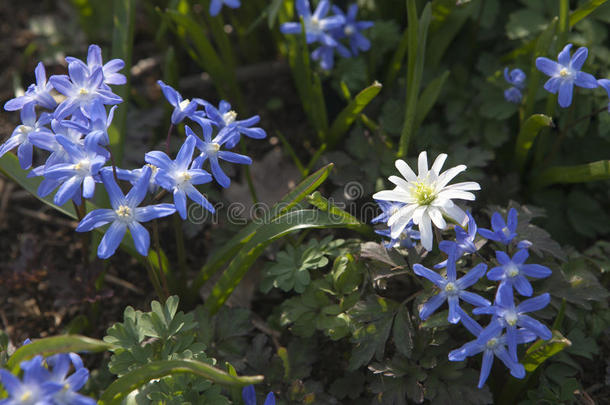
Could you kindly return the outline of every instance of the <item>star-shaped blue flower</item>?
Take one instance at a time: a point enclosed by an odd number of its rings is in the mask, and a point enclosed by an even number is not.
[[[491,223],[493,231],[481,227],[478,231],[480,235],[487,239],[496,241],[501,243],[507,245],[517,236],[516,230],[518,222],[517,221],[517,211],[515,208],[511,208],[508,213],[506,223],[498,212],[494,212],[491,219]]]
[[[522,97],[522,93],[521,93],[525,86],[525,82],[526,76],[524,72],[520,69],[514,69],[509,71],[508,66],[504,70],[504,77],[507,83],[511,84],[512,86],[504,92],[505,99],[510,102],[517,104],[521,101]]]
[[[448,321],[455,324],[459,322],[461,317],[460,314],[459,300],[461,299],[475,306],[490,306],[490,302],[477,294],[465,290],[477,282],[486,273],[487,265],[483,263],[478,264],[458,280],[455,267],[456,255],[455,248],[453,248],[449,256],[447,263],[447,274],[446,278],[420,264],[415,264],[413,267],[415,274],[426,278],[435,284],[441,291],[430,298],[421,308],[419,315],[422,320],[426,319],[447,300],[449,307]]]
[[[53,88],[51,84],[47,81],[46,76],[45,68],[42,62],[39,62],[35,70],[36,84],[31,84],[28,88],[23,96],[17,97],[6,102],[4,106],[5,110],[10,111],[14,111],[22,109],[26,105],[32,103],[36,104],[48,109],[54,109],[57,104],[50,93]]]
[[[203,127],[212,124],[222,131],[223,129],[226,137],[226,148],[231,149],[236,146],[240,139],[240,134],[255,139],[262,139],[266,137],[266,132],[261,128],[252,126],[260,122],[260,117],[257,115],[241,120],[237,120],[237,113],[231,109],[231,104],[225,100],[221,100],[218,109],[208,102],[203,102],[207,118],[199,115],[192,118]]]
[[[186,117],[192,118],[198,106],[204,104],[203,100],[197,98],[192,100],[182,98],[181,94],[172,87],[159,80],[158,83],[161,88],[164,95],[168,102],[174,107],[174,111],[172,113],[171,120],[172,124],[176,125],[183,121]]]
[[[102,57],[101,48],[97,45],[93,44],[88,47],[87,63],[86,64],[79,59],[69,56],[65,58],[68,63],[78,63],[89,71],[89,74],[93,74],[96,69],[102,68],[103,78],[103,83],[106,85],[122,85],[127,83],[126,76],[118,72],[124,68],[125,64],[122,59],[113,59],[104,64]],[[110,89],[106,86],[108,90]]]
[[[493,268],[486,274],[488,279],[494,281],[501,281],[500,287],[507,285],[514,287],[522,296],[532,296],[533,289],[526,276],[534,278],[545,278],[551,275],[552,271],[547,267],[537,264],[524,264],[530,254],[526,249],[519,250],[511,259],[505,252],[500,251],[496,251],[496,258],[501,265]]]
[[[319,42],[324,45],[332,47],[337,46],[337,42],[330,33],[331,30],[338,28],[345,22],[344,17],[337,15],[326,17],[330,8],[330,4],[329,0],[321,0],[312,15],[310,5],[308,0],[296,0],[296,9],[298,14],[303,20],[305,26],[306,42],[309,44],[315,42]],[[289,22],[281,25],[280,31],[285,34],[301,34],[301,22]]]
[[[468,222],[467,231],[457,224],[454,229],[456,234],[456,240],[454,241],[444,240],[439,243],[439,249],[449,255],[452,249],[455,249],[455,253],[457,258],[461,257],[465,253],[474,253],[478,250],[474,243],[478,228],[476,223],[470,212],[467,212]],[[448,261],[446,260],[435,265],[434,268],[437,269],[445,267]]]
[[[111,224],[107,230],[98,247],[97,253],[100,258],[105,259],[113,255],[124,237],[126,230],[130,230],[137,251],[143,256],[147,256],[150,244],[150,236],[148,232],[140,222],[147,222],[156,218],[172,215],[176,210],[174,204],[161,204],[139,207],[146,196],[151,172],[150,168],[144,167],[145,173],[127,195],[125,196],[117,184],[111,170],[101,172],[101,177],[109,196],[112,209],[97,209],[90,212],[83,218],[76,229],[77,232],[86,232],[109,223]]]
[[[158,167],[158,171],[156,175],[156,182],[165,189],[173,193],[175,206],[182,219],[185,220],[187,216],[186,202],[187,196],[197,203],[213,213],[215,211],[213,206],[209,202],[193,185],[205,184],[212,181],[212,176],[204,170],[190,167],[196,142],[195,137],[189,135],[177,154],[176,159],[172,161],[164,152],[158,151],[154,151],[148,152],[145,156],[145,161],[150,164]]]
[[[332,9],[335,15],[343,17],[344,21],[343,25],[335,30],[334,35],[336,39],[348,38],[352,55],[357,56],[361,50],[364,52],[369,50],[371,45],[370,41],[360,32],[372,27],[375,23],[371,21],[356,21],[356,17],[358,12],[358,5],[355,3],[349,6],[345,15],[343,12],[338,6],[333,6]]]
[[[589,50],[585,47],[581,47],[577,49],[573,56],[570,56],[570,50],[573,44],[567,44],[559,54],[557,62],[544,57],[538,57],[536,60],[536,68],[551,78],[543,85],[546,90],[553,94],[558,93],[558,101],[560,106],[564,108],[569,107],[572,101],[574,85],[584,88],[592,89],[598,87],[595,77],[590,74],[580,71],[587,58]]]

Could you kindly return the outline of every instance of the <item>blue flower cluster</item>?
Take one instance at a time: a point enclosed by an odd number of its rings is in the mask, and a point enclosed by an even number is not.
[[[498,357],[516,378],[524,378],[526,369],[518,361],[517,345],[530,342],[539,337],[546,340],[552,337],[551,331],[539,321],[526,314],[542,309],[549,303],[551,296],[547,293],[515,303],[515,291],[522,297],[532,297],[533,289],[527,277],[538,279],[550,276],[552,270],[542,265],[525,263],[529,255],[527,250],[532,244],[527,241],[516,242],[517,213],[514,208],[509,211],[506,223],[498,212],[492,214],[492,230],[478,228],[472,216],[468,214],[469,219],[468,230],[456,226],[456,241],[444,241],[439,244],[440,249],[448,255],[448,259],[434,268],[446,267],[446,277],[419,264],[414,265],[415,274],[428,279],[441,290],[422,305],[419,315],[424,321],[447,300],[449,309],[448,322],[455,324],[459,322],[475,336],[474,340],[449,353],[449,361],[461,361],[483,352],[483,358],[478,387],[482,388],[489,375],[494,357]],[[465,253],[472,254],[477,253],[478,249],[475,239],[477,233],[481,236],[517,251],[512,257],[501,250],[496,251],[496,258],[499,265],[488,271],[485,263],[478,264],[459,279],[457,278],[456,263]],[[479,295],[466,290],[486,274],[489,280],[499,281],[493,304]],[[474,306],[472,313],[478,315],[485,314],[493,316],[490,323],[483,329],[460,305],[460,299]]]
[[[509,71],[507,66],[504,71],[504,77],[507,83],[508,83],[512,86],[506,90],[505,89],[504,95],[505,99],[510,102],[517,104],[521,102],[522,96],[522,92],[525,86],[526,74],[520,69],[513,69]]]
[[[421,237],[419,231],[413,229],[414,225],[413,220],[410,220],[400,235],[396,238],[391,238],[391,229],[388,225],[385,229],[376,229],[374,233],[389,238],[390,242],[384,242],[384,246],[388,249],[395,247],[413,248],[415,245],[413,240],[419,240]],[[372,224],[382,223],[387,224],[390,217],[406,204],[398,202],[394,202],[379,200],[375,200],[383,212],[371,220]]]
[[[257,116],[237,121],[237,114],[225,100],[221,101],[218,109],[203,99],[185,100],[175,89],[159,81],[163,94],[173,107],[169,136],[173,127],[188,119],[201,129],[203,140],[187,125],[185,131],[187,136],[175,159],[169,157],[169,137],[167,152],[153,151],[146,153],[144,167],[132,171],[106,165],[112,158],[107,128],[111,125],[115,109],[122,100],[109,86],[126,83],[126,77],[119,72],[124,66],[124,62],[118,58],[103,64],[101,50],[97,45],[90,45],[86,63],[73,57],[66,57],[69,75],[53,75],[47,81],[44,65],[40,62],[36,68],[36,84],[32,84],[23,95],[6,102],[5,109],[9,111],[21,110],[21,125],[17,126],[8,140],[0,146],[0,157],[16,147],[20,165],[24,169],[31,169],[33,162],[34,146],[50,153],[44,164],[33,168],[28,175],[44,177],[37,191],[40,197],[45,197],[55,190],[54,203],[61,206],[71,200],[80,207],[83,199],[93,199],[97,184],[102,184],[110,198],[111,209],[97,209],[89,212],[81,221],[75,231],[84,232],[110,224],[98,248],[98,256],[105,259],[113,255],[129,228],[138,253],[147,255],[150,244],[150,235],[142,223],[177,213],[185,220],[187,197],[211,212],[215,209],[195,186],[211,182],[213,178],[223,187],[230,186],[230,180],[219,165],[219,160],[242,164],[251,164],[252,160],[246,156],[222,149],[233,149],[243,135],[257,139],[266,137],[265,131],[255,126],[261,119]],[[159,199],[150,199],[142,206],[148,194],[154,193],[159,187],[173,194],[173,203],[152,204]],[[125,195],[118,184],[119,180],[129,181],[134,187]],[[202,167],[208,159],[211,175]],[[38,113],[37,109],[51,110]],[[218,133],[212,138],[215,129]]]
[[[256,405],[257,401],[256,400],[256,394],[253,384],[248,386],[244,387],[242,391],[242,395],[243,401],[245,405]],[[265,400],[264,405],[276,405],[275,397],[273,392],[269,392]]]
[[[23,376],[22,380],[4,369],[0,369],[0,382],[8,394],[8,398],[1,400],[0,405],[36,404],[53,405],[94,405],[98,402],[93,399],[77,393],[85,384],[89,377],[89,371],[83,365],[81,358],[76,353],[61,353],[49,357],[45,360],[39,355],[30,360],[21,362],[20,366],[23,371]],[[71,368],[75,371],[69,375]]]
[[[307,42],[309,44],[318,42],[320,46],[313,51],[311,55],[312,59],[318,61],[322,69],[329,70],[333,68],[335,51],[342,57],[347,58],[358,55],[360,51],[366,51],[370,49],[370,42],[361,32],[373,26],[373,21],[357,21],[358,4],[351,4],[345,14],[338,6],[332,6],[333,16],[327,16],[331,8],[330,0],[321,0],[312,15],[309,0],[296,0],[296,10],[303,23]],[[285,34],[301,34],[302,30],[301,22],[289,22],[281,25],[280,31]],[[347,46],[340,42],[344,40],[347,41]]]

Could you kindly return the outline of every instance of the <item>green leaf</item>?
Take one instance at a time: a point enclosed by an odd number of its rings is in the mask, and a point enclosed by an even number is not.
[[[400,140],[399,150],[397,156],[402,158],[407,154],[409,145],[410,139],[416,129],[414,125],[416,116],[420,84],[423,73],[428,28],[431,20],[431,2],[427,3],[419,20],[418,20],[415,0],[407,0],[408,34],[409,40],[407,74],[407,86],[406,103],[405,120]]]
[[[583,4],[571,13],[569,17],[569,26],[571,27],[586,17],[596,9],[600,6],[604,4],[608,0],[589,0],[588,2]]]
[[[253,231],[240,249],[214,287],[204,306],[209,313],[213,314],[222,306],[245,275],[251,266],[269,244],[278,239],[293,232],[305,229],[341,227],[358,231],[362,231],[363,224],[327,213],[316,210],[305,210],[292,211],[273,219],[270,223],[262,225]]]
[[[376,81],[371,85],[358,93],[354,99],[350,101],[348,105],[341,111],[332,124],[329,131],[327,141],[329,148],[334,147],[339,142],[362,111],[377,95],[380,91],[382,87],[381,83]]]
[[[316,191],[314,193],[307,197],[307,201],[312,205],[324,212],[326,212],[333,218],[338,221],[342,221],[346,224],[350,225],[353,229],[363,234],[373,235],[372,227],[361,222],[356,218],[347,212],[339,208]]]
[[[414,327],[411,321],[410,315],[406,305],[403,304],[399,309],[395,318],[393,328],[393,337],[394,343],[398,351],[406,357],[410,358],[414,345],[414,338],[415,332]]]
[[[414,131],[416,131],[421,125],[425,118],[436,102],[445,82],[451,73],[447,70],[438,77],[431,81],[421,94],[417,103],[416,114],[414,124]]]
[[[251,223],[243,229],[209,257],[206,263],[202,268],[192,285],[193,294],[197,294],[199,288],[223,266],[227,262],[232,259],[241,248],[252,239],[256,231],[262,225],[257,223]],[[327,178],[334,165],[330,163],[309,176],[300,183],[271,208],[269,219],[272,220],[287,212],[293,208],[310,193],[317,189]]]
[[[151,301],[151,312],[143,315],[141,319],[141,331],[150,337],[159,338],[166,341],[178,334],[194,329],[198,325],[194,322],[192,313],[185,314],[181,311],[177,312],[179,300],[178,296],[175,295],[168,298],[164,305],[156,301]]]
[[[124,398],[133,391],[143,385],[153,380],[180,373],[191,373],[208,379],[217,383],[231,387],[236,386],[243,386],[260,383],[263,379],[263,376],[247,376],[239,377],[233,376],[219,369],[213,367],[205,363],[194,360],[165,360],[152,362],[134,370],[113,382],[103,393],[99,401],[99,405],[105,405],[120,404]]]
[[[121,59],[125,62],[125,66],[121,72],[127,77],[127,83],[122,86],[117,86],[112,90],[123,99],[123,105],[117,109],[112,124],[108,130],[108,134],[110,141],[110,145],[115,163],[120,166],[122,162],[124,150],[126,135],[127,108],[129,104],[130,84],[130,68],[131,70],[134,36],[135,14],[136,0],[113,0],[113,30],[112,53],[111,57]]]
[[[528,348],[524,357],[521,362],[524,366],[527,372],[532,372],[548,359],[571,345],[571,342],[558,331],[554,329],[552,338],[549,340],[545,340],[539,339]]]
[[[18,372],[20,363],[37,355],[47,356],[59,353],[80,352],[97,352],[109,350],[115,347],[114,345],[103,341],[78,335],[61,335],[51,337],[33,340],[32,342],[17,349],[9,359],[7,363],[7,368],[11,370],[15,375]]]
[[[546,169],[533,180],[533,188],[539,188],[546,187],[553,184],[558,184],[581,183],[610,179],[610,160],[602,160],[581,165],[567,166],[557,166]]]
[[[524,170],[529,150],[531,149],[537,136],[542,129],[546,127],[552,127],[553,123],[552,118],[542,114],[536,114],[529,117],[522,125],[518,136],[515,148],[515,158],[517,166],[522,172]]]

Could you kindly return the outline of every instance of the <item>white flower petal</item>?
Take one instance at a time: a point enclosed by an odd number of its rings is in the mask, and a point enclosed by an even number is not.
[[[414,224],[419,225],[425,212],[428,208],[428,206],[417,206],[414,211],[413,214],[413,220]]]
[[[433,244],[433,235],[430,218],[428,215],[422,216],[422,221],[418,226],[420,233],[421,242],[423,246],[426,250],[431,251]]]
[[[424,179],[428,172],[428,166],[427,155],[426,151],[422,151],[419,156],[418,159],[418,177]]]
[[[453,219],[458,223],[463,226],[464,226],[468,218],[464,211],[456,205],[452,205],[454,206],[444,208],[444,213],[449,217]]]
[[[475,196],[471,193],[466,191],[458,190],[445,189],[438,194],[438,197],[445,199],[461,199],[466,200],[473,201],[475,200]]]
[[[413,211],[419,206],[415,204],[410,204],[402,207],[391,216],[388,221],[388,226],[393,226],[399,219],[400,218],[407,218],[407,222],[412,219]]]
[[[398,239],[407,225],[411,219],[407,216],[400,216],[402,217],[398,217],[396,221],[390,226],[391,230],[390,231],[390,235],[392,239]]]
[[[445,162],[447,158],[447,154],[442,153],[444,154],[439,154],[435,160],[432,166],[431,171],[435,172],[437,176],[440,175],[440,171]]]
[[[407,181],[397,176],[392,176],[388,177],[389,181],[396,185],[398,187],[407,192],[410,192],[411,186]]]
[[[474,182],[462,182],[444,187],[444,189],[453,189],[469,191],[476,191],[481,189],[480,185],[478,183]]]
[[[436,185],[437,189],[439,190],[443,188],[455,177],[461,172],[466,170],[467,167],[464,165],[460,165],[447,170],[439,175],[437,184]]]
[[[392,190],[385,190],[375,193],[372,197],[377,200],[388,201],[399,202],[403,202],[408,203],[412,201],[412,197],[405,192],[398,189]]]
[[[436,227],[440,229],[445,229],[447,225],[442,215],[442,213],[439,209],[434,207],[429,207],[431,208],[427,210],[427,214],[431,219]]]
[[[417,181],[417,177],[415,174],[405,161],[399,159],[395,162],[395,166],[401,174],[407,181],[412,182]]]

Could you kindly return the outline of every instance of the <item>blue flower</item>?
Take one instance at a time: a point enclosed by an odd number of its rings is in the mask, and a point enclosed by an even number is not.
[[[128,181],[134,186],[140,178],[145,175],[146,172],[145,167],[149,167],[151,170],[151,174],[148,187],[148,192],[152,194],[156,192],[160,187],[156,180],[156,177],[159,171],[158,167],[151,164],[146,164],[144,167],[136,169],[130,170],[116,168],[117,179]],[[102,169],[105,170],[114,170],[110,167]]]
[[[509,353],[506,349],[506,336],[502,335],[498,332],[490,336],[486,334],[480,326],[477,339],[467,343],[460,348],[450,352],[448,357],[450,361],[462,361],[483,351],[483,358],[479,380],[478,384],[478,388],[482,388],[490,373],[494,357],[498,357],[510,371],[511,375],[517,378],[523,378],[525,375],[525,370],[522,364],[518,363]],[[520,344],[529,342],[535,339],[535,335],[523,330],[517,330],[516,342]]]
[[[213,213],[215,209],[209,202],[194,186],[212,181],[212,176],[207,172],[201,169],[192,168],[188,169],[191,163],[196,141],[195,136],[188,136],[185,142],[180,149],[174,162],[164,152],[158,151],[154,151],[148,152],[145,156],[145,161],[159,168],[156,177],[156,182],[162,187],[169,191],[173,192],[175,206],[182,219],[186,219],[186,196]]]
[[[544,57],[538,57],[536,60],[536,68],[551,78],[545,83],[544,88],[552,94],[558,93],[558,102],[561,107],[565,108],[571,106],[574,85],[584,88],[597,88],[598,84],[595,78],[590,74],[580,71],[587,58],[589,50],[585,47],[580,47],[571,58],[570,51],[572,44],[567,44],[559,54],[557,62]]]
[[[98,175],[101,168],[106,163],[107,157],[88,147],[87,143],[82,147],[73,143],[61,135],[57,135],[56,139],[59,144],[61,144],[72,160],[68,163],[59,163],[44,169],[44,174],[45,178],[58,181],[63,183],[57,192],[54,198],[55,205],[63,205],[76,194],[80,194],[81,186],[82,186],[82,196],[87,199],[93,198],[95,188],[95,179]]]
[[[50,380],[61,385],[62,389],[53,395],[53,405],[94,405],[98,402],[93,399],[77,393],[84,385],[89,377],[89,371],[83,366],[83,362],[77,354],[73,353],[60,353],[47,358],[47,364],[51,367],[50,372]],[[68,374],[72,364],[74,367],[74,371],[69,377]]]
[[[515,360],[517,357],[517,326],[527,330],[543,339],[547,340],[552,337],[552,333],[547,327],[537,320],[525,314],[525,313],[539,310],[547,306],[550,300],[550,295],[546,293],[530,299],[528,299],[515,306],[513,292],[509,285],[505,285],[498,289],[494,305],[487,307],[480,307],[473,310],[473,314],[488,314],[494,316],[492,321],[486,329],[485,336],[492,336],[497,334],[506,328],[506,338],[509,352]]]
[[[94,73],[98,68],[102,68],[103,78],[103,83],[106,85],[121,85],[126,84],[127,80],[125,76],[117,72],[124,68],[125,64],[123,60],[119,59],[113,59],[104,64],[103,63],[101,49],[98,45],[93,44],[88,47],[87,64],[86,64],[79,59],[72,57],[67,57],[65,58],[68,63],[78,63],[88,70],[90,75]]]
[[[21,168],[25,170],[31,167],[33,152],[33,145],[30,138],[36,134],[41,134],[44,136],[53,136],[51,131],[44,126],[51,121],[51,115],[47,113],[43,113],[37,120],[34,103],[30,103],[23,106],[21,113],[21,118],[22,124],[16,127],[11,136],[4,144],[0,145],[0,157],[17,146],[18,148],[17,153]]]
[[[187,136],[192,137],[196,142],[196,147],[202,152],[194,159],[192,167],[200,169],[207,159],[209,159],[212,174],[214,178],[224,189],[230,185],[230,179],[224,172],[220,166],[219,159],[238,164],[251,164],[252,160],[246,156],[232,152],[220,150],[223,145],[233,138],[231,136],[230,128],[224,128],[213,140],[211,137],[212,129],[210,125],[202,125],[204,140],[202,140],[186,125],[185,128]]]
[[[475,306],[490,306],[490,302],[477,294],[465,290],[476,283],[486,272],[487,265],[483,263],[478,264],[465,275],[456,281],[457,276],[455,263],[456,259],[456,252],[454,247],[449,256],[447,263],[447,274],[446,278],[420,264],[414,264],[413,269],[415,274],[426,278],[435,284],[441,291],[429,299],[421,308],[419,315],[422,320],[426,319],[447,300],[449,308],[448,322],[455,324],[460,321],[459,298]]]
[[[173,204],[160,204],[141,207],[137,207],[146,197],[151,172],[150,168],[144,167],[145,173],[125,197],[114,178],[112,171],[102,171],[101,177],[109,196],[112,209],[97,209],[90,212],[83,218],[76,229],[77,232],[86,232],[106,224],[111,223],[100,243],[97,251],[98,257],[104,259],[113,255],[125,235],[127,228],[129,228],[137,250],[142,256],[147,256],[150,243],[150,236],[148,232],[140,223],[173,214],[177,210]]]
[[[324,45],[332,47],[337,46],[337,42],[330,33],[330,31],[340,27],[345,21],[343,17],[338,15],[326,17],[330,8],[330,4],[329,0],[321,0],[312,16],[310,5],[308,0],[296,0],[296,9],[298,14],[303,20],[305,26],[306,42],[309,44],[314,42],[318,42]],[[281,25],[280,31],[285,34],[301,34],[301,22],[289,22]]]
[[[212,0],[210,4],[209,11],[209,12],[211,16],[215,16],[219,14],[222,7],[224,5],[234,9],[239,8],[241,5],[240,0]]]
[[[390,238],[389,242],[384,243],[384,246],[388,249],[390,249],[397,246],[401,247],[410,248],[414,247],[413,239],[420,240],[420,235],[419,231],[413,230],[414,222],[410,221],[405,228],[401,234],[396,238],[391,238],[391,232],[390,228],[379,230],[375,230],[376,234]]]
[[[357,56],[360,51],[368,51],[371,45],[369,40],[360,33],[360,32],[373,26],[375,22],[369,21],[356,21],[356,17],[358,10],[358,5],[355,3],[349,6],[345,15],[338,6],[333,6],[332,9],[335,15],[340,16],[344,19],[344,24],[335,30],[334,37],[338,39],[346,38],[349,40],[351,51],[353,56]],[[340,44],[338,48],[343,47]]]
[[[610,80],[608,79],[599,79],[597,82],[599,86],[605,89],[608,95],[609,99],[610,99]],[[608,112],[610,112],[610,101],[608,103]]]
[[[260,121],[260,117],[256,115],[244,120],[237,120],[237,113],[231,109],[231,104],[224,100],[221,100],[218,109],[209,103],[204,102],[204,106],[207,118],[203,118],[199,115],[192,118],[203,127],[206,127],[210,123],[218,127],[219,130],[226,128],[226,148],[231,149],[236,146],[239,141],[242,134],[253,139],[262,139],[266,137],[266,133],[262,128],[256,127],[251,127]]]
[[[487,239],[497,241],[503,244],[508,245],[517,235],[516,230],[518,222],[517,221],[517,212],[515,208],[511,208],[508,213],[506,223],[498,212],[494,212],[491,219],[491,223],[493,231],[484,228],[480,228],[478,231],[480,235]]]
[[[455,249],[456,258],[460,257],[465,253],[474,253],[478,250],[474,243],[478,228],[476,223],[470,212],[467,212],[468,222],[467,231],[457,224],[454,229],[456,234],[456,240],[454,241],[444,240],[439,243],[439,249],[449,255],[452,249]],[[448,261],[446,260],[435,265],[434,268],[437,269],[445,267]]]
[[[253,385],[250,385],[243,388],[242,393],[242,397],[245,405],[256,405],[256,395],[255,390]],[[273,392],[269,392],[263,405],[275,405],[275,397]]]
[[[73,62],[68,65],[69,76],[63,75],[57,75],[53,76],[49,79],[54,88],[59,92],[65,95],[66,99],[57,107],[54,114],[56,119],[61,120],[68,116],[78,109],[87,109],[95,99],[99,99],[104,105],[112,104],[120,104],[123,100],[106,87],[103,83],[104,78],[102,67],[98,67],[94,71],[90,73],[88,67],[81,62]]]
[[[173,88],[160,80],[157,82],[161,88],[164,95],[168,102],[174,107],[174,111],[172,113],[171,120],[172,124],[176,125],[183,121],[187,117],[191,118],[195,112],[199,104],[203,104],[203,100],[199,99],[193,99],[192,101],[188,99],[183,99],[179,92],[178,92]]]
[[[547,267],[537,264],[524,264],[529,255],[528,250],[522,249],[517,252],[511,259],[507,254],[501,251],[496,251],[496,258],[501,265],[490,270],[487,275],[488,279],[494,281],[501,281],[500,288],[504,285],[508,285],[513,287],[523,296],[531,296],[533,292],[533,288],[525,276],[536,278],[545,278],[551,275],[552,271]]]
[[[371,220],[371,224],[382,223],[387,223],[390,217],[393,215],[401,208],[405,205],[405,203],[380,200],[375,200],[379,207],[382,211],[382,213]]]
[[[328,46],[324,45],[320,46],[314,50],[311,54],[312,60],[319,62],[321,68],[325,70],[331,70],[334,65],[334,53],[336,49],[341,56],[345,58],[351,57],[351,55],[347,49],[340,44],[338,42],[336,46]]]
[[[526,76],[524,72],[520,69],[514,69],[509,71],[508,66],[504,70],[504,77],[507,83],[513,85],[509,89],[505,90],[504,95],[506,100],[512,103],[518,104],[522,100],[522,95],[521,91],[524,89]]]
[[[66,126],[62,124],[68,121],[59,121],[54,118],[51,122],[52,132],[43,132],[35,133],[30,135],[30,142],[35,146],[44,150],[51,152],[51,154],[47,159],[44,168],[48,168],[58,163],[65,163],[70,161],[70,156],[61,144],[57,140],[57,136],[61,135],[72,143],[80,146],[84,146],[84,142],[83,135],[80,131]],[[101,148],[95,147],[99,154],[105,153]],[[42,173],[36,175],[42,175]]]
[[[99,99],[95,99],[91,104],[88,111],[89,116],[88,119],[82,120],[65,120],[61,122],[65,127],[75,129],[85,134],[87,138],[91,137],[95,139],[95,144],[108,145],[109,143],[109,137],[107,131],[112,122],[115,110],[118,106],[113,106],[107,114],[105,107]]]
[[[53,88],[49,82],[47,82],[45,69],[43,63],[39,62],[35,69],[36,84],[31,84],[28,88],[23,96],[17,97],[6,102],[4,106],[5,110],[10,111],[14,111],[22,109],[26,105],[32,103],[50,109],[54,109],[57,104],[50,93]]]
[[[0,401],[0,405],[24,405],[28,404],[53,405],[53,396],[62,389],[62,385],[56,382],[50,380],[50,373],[43,365],[43,360],[42,356],[37,356],[28,361],[21,362],[20,367],[24,372],[22,381],[6,370],[0,368],[0,380],[5,389],[8,393],[9,397]]]

